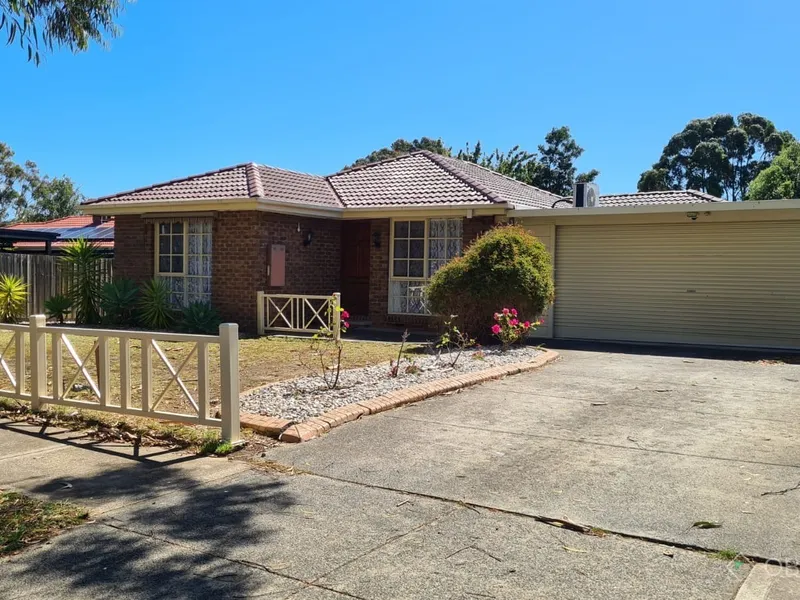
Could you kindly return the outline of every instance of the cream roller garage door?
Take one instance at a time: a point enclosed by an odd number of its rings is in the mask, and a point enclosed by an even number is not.
[[[554,337],[612,340],[789,348],[800,348],[800,221],[779,222],[655,224],[651,225],[608,225],[558,226],[556,234],[556,301],[554,309]]]

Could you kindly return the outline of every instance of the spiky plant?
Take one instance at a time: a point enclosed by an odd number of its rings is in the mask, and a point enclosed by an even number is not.
[[[59,294],[48,298],[44,303],[45,312],[48,318],[56,321],[60,324],[64,323],[72,308],[72,301],[68,296]]]
[[[27,304],[27,297],[28,287],[21,277],[5,274],[0,275],[0,321],[5,322],[15,322],[24,314]]]
[[[184,308],[181,325],[181,329],[187,333],[200,334],[213,334],[217,333],[221,322],[219,315],[215,308],[208,302],[194,301]]]
[[[77,324],[96,324],[100,322],[99,303],[101,284],[99,267],[101,255],[96,244],[80,238],[65,247],[63,260],[68,266],[69,288],[68,296],[72,302],[75,313],[75,320]]]
[[[171,291],[168,284],[165,280],[156,278],[149,281],[142,286],[139,303],[139,311],[141,322],[145,327],[153,329],[167,329],[175,322],[175,312],[170,302]]]
[[[119,279],[112,282],[108,282],[103,285],[100,294],[100,307],[103,313],[103,319],[106,324],[114,326],[128,326],[133,325],[135,321],[139,291],[135,283],[129,279]]]

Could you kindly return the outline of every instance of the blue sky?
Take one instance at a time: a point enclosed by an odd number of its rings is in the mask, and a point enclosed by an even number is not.
[[[334,1],[276,2],[264,0],[137,0],[122,17],[123,34],[106,51],[96,47],[81,56],[58,51],[37,68],[15,46],[0,50],[0,70],[4,75],[4,108],[0,139],[16,150],[18,160],[35,160],[48,175],[70,175],[90,198],[250,160],[318,174],[331,173],[357,158],[400,137],[439,136],[456,149],[479,138],[486,148],[506,149],[516,143],[533,150],[552,126],[568,125],[586,152],[578,164],[581,169],[598,168],[603,193],[634,191],[639,174],[657,159],[665,142],[690,119],[723,112],[756,112],[800,136],[800,55],[796,34],[800,5],[786,1],[701,0],[664,2],[408,0],[401,2]]]

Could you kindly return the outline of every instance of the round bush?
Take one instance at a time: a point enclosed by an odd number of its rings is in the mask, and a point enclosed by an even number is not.
[[[554,288],[551,258],[544,245],[535,237],[518,226],[499,226],[489,231],[474,242],[461,257],[454,259],[439,270],[432,278],[426,292],[428,306],[434,313],[444,316],[456,315],[464,330],[471,334],[485,339],[493,322],[493,314],[504,307],[515,307],[519,312],[520,318],[534,320],[554,300]]]

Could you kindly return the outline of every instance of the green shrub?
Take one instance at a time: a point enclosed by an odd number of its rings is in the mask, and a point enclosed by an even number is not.
[[[554,289],[551,259],[545,247],[538,239],[519,226],[499,226],[489,231],[470,246],[462,257],[456,258],[440,269],[432,278],[426,292],[428,306],[434,313],[447,317],[456,314],[462,330],[483,340],[488,338],[493,321],[493,316],[498,307],[513,306],[517,308],[521,318],[533,320],[554,300]]]
[[[168,283],[162,279],[153,279],[142,286],[139,304],[139,313],[142,324],[146,327],[152,329],[167,329],[175,322],[175,312],[170,301],[171,292]]]
[[[68,295],[72,302],[75,313],[75,324],[96,324],[100,322],[99,299],[101,284],[99,269],[100,254],[97,245],[80,237],[65,247],[63,261],[68,265],[69,287]]]
[[[45,314],[51,319],[56,321],[60,324],[64,324],[65,321],[72,309],[72,301],[68,296],[59,294],[51,297],[44,302]]]
[[[189,304],[183,311],[181,326],[182,330],[188,333],[203,334],[217,334],[221,320],[217,311],[212,305],[206,302],[195,301]]]
[[[131,326],[135,324],[136,319],[137,303],[139,292],[135,283],[128,279],[120,279],[103,284],[100,294],[100,307],[103,313],[103,319],[106,324],[113,326]]]
[[[28,287],[22,278],[12,275],[4,274],[0,276],[0,322],[16,322],[20,317],[24,315],[27,305],[27,299]]]

